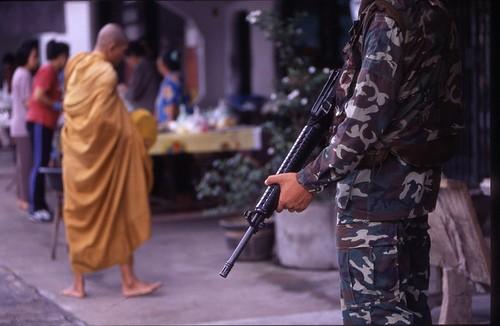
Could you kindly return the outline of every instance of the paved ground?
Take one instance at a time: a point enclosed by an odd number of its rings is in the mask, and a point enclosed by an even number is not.
[[[0,301],[0,324],[78,324],[80,320],[91,325],[186,324],[253,324],[341,324],[338,290],[338,271],[305,271],[282,268],[271,261],[237,264],[227,280],[220,278],[217,274],[230,253],[225,244],[222,232],[213,218],[196,219],[174,218],[167,216],[155,216],[153,220],[153,238],[137,251],[136,258],[138,275],[148,280],[161,281],[165,284],[155,295],[141,298],[125,299],[120,294],[119,270],[112,268],[89,276],[87,280],[88,298],[81,300],[64,297],[58,293],[71,282],[71,274],[67,261],[64,234],[60,234],[57,259],[52,261],[49,254],[53,225],[31,223],[25,214],[16,210],[13,189],[7,188],[12,178],[13,168],[0,156],[0,251]],[[489,317],[489,296],[475,297],[474,311],[476,321],[487,321]],[[22,284],[23,291],[19,290],[11,284]],[[50,200],[54,200],[54,193],[49,193]]]
[[[13,325],[39,325],[42,320],[44,325],[59,325],[63,326],[84,325],[84,323],[75,318],[73,315],[62,309],[52,301],[43,296],[33,287],[28,285],[8,268],[0,266],[0,324]]]
[[[136,259],[138,275],[146,279],[164,281],[164,286],[153,296],[126,300],[120,294],[119,270],[113,268],[91,275],[87,281],[88,298],[83,300],[68,298],[59,294],[61,289],[70,283],[71,275],[67,260],[63,234],[61,234],[58,249],[58,258],[54,261],[50,260],[52,224],[39,224],[29,221],[26,215],[16,210],[13,190],[5,191],[11,179],[12,168],[1,168],[0,173],[0,238],[2,242],[0,249],[0,264],[7,266],[26,282],[37,288],[40,293],[80,319],[90,324],[206,324],[263,323],[274,324],[292,320],[318,324],[337,324],[341,322],[338,302],[338,273],[334,271],[303,271],[282,268],[271,261],[255,263],[242,263],[235,266],[228,279],[222,279],[218,273],[229,254],[221,231],[215,219],[178,220],[161,217],[153,219],[153,238],[137,251]]]

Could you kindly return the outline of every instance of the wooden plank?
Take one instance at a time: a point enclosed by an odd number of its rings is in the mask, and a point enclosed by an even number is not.
[[[472,313],[472,298],[469,281],[465,276],[454,269],[444,268],[443,271],[443,291],[444,295],[439,318],[439,324],[452,324],[467,323],[471,321]]]
[[[240,126],[239,127],[229,128],[224,130],[195,133],[159,133],[154,145],[149,150],[149,155],[158,155],[184,153],[190,153],[195,154],[231,151],[237,151],[260,150],[262,147],[262,127]]]
[[[442,183],[438,198],[436,210],[430,214],[429,223],[431,227],[429,231],[432,243],[430,259],[432,265],[440,266],[444,268],[453,268],[460,272],[471,280],[489,285],[491,284],[491,265],[486,243],[478,222],[475,210],[472,203],[466,184],[460,181],[447,179]]]
[[[476,282],[491,285],[491,263],[485,239],[480,228],[470,194],[465,183],[457,180],[443,179],[438,197],[435,211],[430,214],[429,219],[431,243],[430,264],[443,267],[442,292],[443,296],[439,320],[439,324],[462,323],[467,323],[471,321],[471,312],[472,282]]]

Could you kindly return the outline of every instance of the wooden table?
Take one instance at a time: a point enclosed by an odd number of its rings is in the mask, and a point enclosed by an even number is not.
[[[203,154],[221,152],[259,150],[262,148],[262,128],[257,126],[240,126],[222,130],[197,133],[175,133],[171,132],[165,133],[159,133],[155,144],[149,149],[149,155],[179,154],[177,153]]]
[[[257,151],[262,149],[262,128],[257,126],[238,126],[222,130],[197,133],[159,133],[156,141],[149,151],[154,161],[155,173],[155,185],[151,194],[157,203],[167,204],[166,199],[172,200],[176,207],[169,207],[170,211],[184,206],[206,208],[207,201],[196,202],[195,197],[195,189],[190,186],[185,185],[184,189],[179,189],[179,179],[187,179],[194,185],[214,159],[223,157],[239,151]],[[181,200],[174,196],[190,198],[187,205],[180,204]]]

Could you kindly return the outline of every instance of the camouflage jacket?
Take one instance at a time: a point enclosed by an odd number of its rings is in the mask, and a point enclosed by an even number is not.
[[[376,0],[388,2],[399,15],[395,17],[393,12],[372,4],[360,13],[360,19],[351,30],[351,39],[344,49],[345,61],[336,90],[336,102],[345,117],[336,127],[329,144],[318,156],[301,170],[297,176],[298,181],[311,192],[321,191],[325,186],[336,183],[336,202],[339,213],[357,218],[379,221],[395,220],[416,217],[426,214],[434,209],[440,184],[441,170],[440,163],[429,166],[418,166],[410,163],[392,149],[398,146],[412,149],[412,145],[427,145],[448,135],[457,134],[462,127],[461,63],[458,48],[456,27],[440,0]],[[390,152],[385,159],[376,165],[365,166],[359,163],[372,152],[385,151]],[[446,147],[425,146],[414,156],[429,155]]]

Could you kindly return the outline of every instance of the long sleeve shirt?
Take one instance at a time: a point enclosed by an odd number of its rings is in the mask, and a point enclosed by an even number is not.
[[[337,102],[344,108],[345,118],[339,125],[328,146],[311,162],[298,173],[298,181],[311,192],[318,192],[330,184],[337,184],[336,203],[339,212],[355,218],[374,220],[393,220],[420,216],[426,214],[434,209],[439,187],[441,170],[440,166],[428,167],[418,167],[408,164],[396,155],[391,154],[379,165],[372,167],[359,166],[368,151],[390,148],[394,144],[407,144],[431,140],[437,137],[440,131],[422,122],[424,118],[439,112],[440,108],[436,97],[429,100],[422,95],[423,91],[434,87],[435,73],[430,73],[439,65],[447,67],[437,77],[446,81],[446,101],[458,103],[454,108],[459,115],[461,107],[459,60],[457,56],[456,29],[441,9],[421,3],[417,6],[408,0],[398,0],[399,8],[407,17],[414,18],[404,33],[394,19],[381,10],[376,11],[361,37],[352,39],[346,48],[347,58],[337,89]],[[360,63],[357,69],[355,59],[350,54],[356,45],[360,50]],[[456,119],[455,128],[460,129],[460,119]],[[442,46],[435,46],[437,40],[442,42]]]

